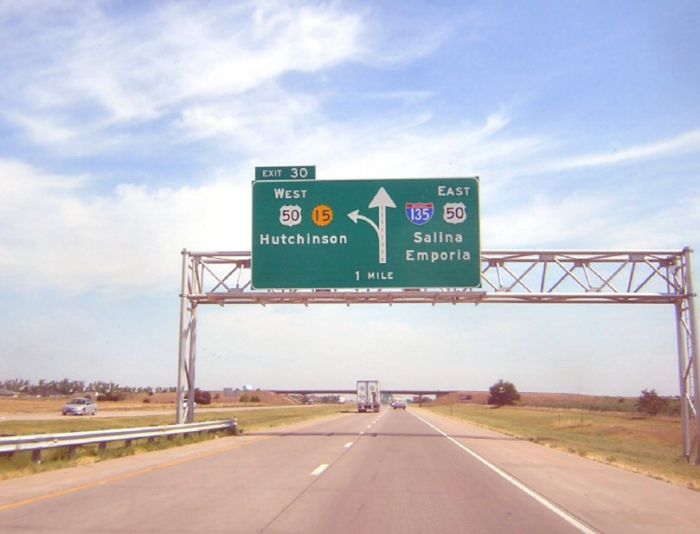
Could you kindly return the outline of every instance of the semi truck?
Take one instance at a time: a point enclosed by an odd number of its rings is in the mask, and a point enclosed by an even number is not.
[[[378,380],[357,380],[356,394],[357,398],[357,408],[358,412],[379,412],[380,408],[380,386]]]

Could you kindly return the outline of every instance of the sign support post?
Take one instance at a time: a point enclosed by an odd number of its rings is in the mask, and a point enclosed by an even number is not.
[[[181,289],[180,298],[180,330],[178,354],[178,370],[176,400],[176,420],[177,424],[194,422],[195,396],[196,331],[197,321],[197,303],[187,297],[194,293],[201,292],[201,280],[199,271],[194,264],[195,260],[187,250],[183,250]]]
[[[687,364],[682,367],[681,385],[682,395],[682,404],[687,404],[686,410],[692,411],[695,422],[695,443],[696,451],[695,464],[700,465],[700,397],[700,371],[698,341],[698,329],[695,302],[696,296],[692,273],[692,250],[687,247],[683,251],[684,258],[686,290],[687,297],[679,304],[680,310],[677,314],[678,330],[681,334],[679,341],[679,359],[687,358]],[[684,423],[684,454],[689,461],[692,453],[693,444],[691,439],[690,418],[687,414],[682,418]]]

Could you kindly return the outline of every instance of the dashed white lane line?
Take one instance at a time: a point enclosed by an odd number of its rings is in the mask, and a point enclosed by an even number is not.
[[[484,465],[525,493],[584,534],[596,534],[596,531],[592,529],[556,505],[504,471],[450,436],[446,433],[415,413],[410,412],[416,417],[440,434],[469,454]]]
[[[311,476],[320,476],[331,464],[321,464],[309,474]],[[348,449],[353,446],[354,442],[350,441],[345,444],[343,448]],[[369,425],[366,428],[370,428],[379,420],[380,416]],[[366,432],[362,431],[358,434],[361,436]]]
[[[385,410],[373,420],[370,424],[365,427],[369,429],[381,419],[387,412],[387,410]],[[364,431],[359,433],[360,437],[366,433]]]
[[[309,474],[312,476],[320,476],[323,472],[329,468],[330,464],[321,464]],[[376,419],[369,425],[367,427],[368,429],[372,427],[386,412],[384,412]],[[344,448],[347,449],[351,448],[355,442],[350,441],[350,442],[345,443]],[[359,432],[359,436],[365,435],[364,431]]]
[[[329,466],[329,464],[320,464],[315,470],[310,473],[311,476],[318,476],[322,474]]]

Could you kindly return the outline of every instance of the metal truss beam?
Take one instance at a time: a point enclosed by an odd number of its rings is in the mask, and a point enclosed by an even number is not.
[[[356,289],[350,290],[324,289],[255,290],[251,288],[251,252],[198,252],[182,251],[182,272],[177,414],[179,423],[194,421],[197,307],[201,305],[257,304],[262,306],[278,304],[345,304],[431,304],[671,304],[675,306],[684,457],[689,460],[696,450],[695,463],[700,464],[700,426],[697,422],[700,411],[700,383],[698,367],[698,336],[692,276],[692,250],[633,251],[481,251],[481,288],[454,288]]]

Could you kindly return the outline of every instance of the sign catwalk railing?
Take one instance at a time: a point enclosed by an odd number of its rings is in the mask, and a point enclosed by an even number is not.
[[[257,304],[261,305],[282,304],[389,304],[418,303],[433,304],[606,304],[672,304],[675,308],[683,437],[683,454],[689,461],[695,449],[695,462],[700,464],[700,425],[695,424],[700,408],[697,327],[692,276],[692,251],[688,248],[681,250],[642,251],[481,251],[480,287],[458,288],[437,287],[433,288],[331,289],[276,289],[254,290],[251,286],[251,252],[182,252],[181,314],[178,385],[178,422],[194,420],[197,307],[204,304]],[[186,389],[190,400],[184,405]]]

